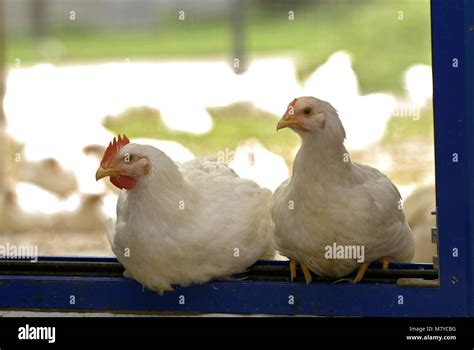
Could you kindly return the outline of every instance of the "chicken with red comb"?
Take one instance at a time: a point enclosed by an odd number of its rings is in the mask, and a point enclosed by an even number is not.
[[[125,175],[121,168],[116,166],[114,163],[116,157],[120,152],[123,148],[126,145],[130,142],[126,135],[123,135],[123,139],[119,134],[116,141],[116,138],[114,138],[105,151],[104,155],[101,161],[100,167],[96,173],[96,180],[105,177],[109,175],[111,183],[120,189],[130,189],[134,187],[136,183],[135,178]]]
[[[130,276],[148,288],[161,293],[172,290],[174,285],[186,286],[195,283],[203,283],[216,278],[222,278],[243,272],[260,258],[273,256],[272,223],[270,214],[271,192],[246,179],[239,178],[230,168],[213,158],[198,158],[182,164],[175,162],[163,152],[153,146],[132,143],[124,136],[111,142],[105,153],[96,175],[97,180],[109,176],[112,183],[121,190],[117,205],[117,219],[114,227],[108,230],[107,235],[113,251],[126,270],[126,276]]]

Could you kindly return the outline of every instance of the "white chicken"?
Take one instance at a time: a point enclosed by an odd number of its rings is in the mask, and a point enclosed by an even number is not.
[[[416,64],[407,69],[404,73],[404,84],[410,100],[416,107],[420,108],[425,107],[427,103],[432,97],[433,91],[432,70],[431,66],[427,65],[420,64]]]
[[[49,216],[43,213],[37,212],[32,213],[26,211],[20,206],[17,194],[11,188],[7,188],[4,192],[0,193],[0,233],[5,236],[9,234],[21,232],[42,231],[51,229],[51,221]]]
[[[73,211],[63,210],[54,214],[51,219],[55,230],[62,232],[80,232],[103,231],[105,230],[108,217],[107,217],[102,208],[103,204],[102,201],[104,194],[82,194],[80,197],[80,201],[77,207]]]
[[[199,158],[181,165],[177,164],[161,151],[151,146],[129,143],[129,139],[120,137],[107,148],[96,175],[96,180],[109,176],[112,183],[122,189],[117,205],[117,218],[114,230],[108,232],[109,241],[115,254],[126,270],[126,275],[131,276],[148,288],[161,293],[172,290],[172,285],[186,286],[195,283],[203,283],[215,278],[222,278],[241,272],[261,258],[274,254],[272,239],[272,223],[270,215],[271,192],[248,180],[239,178],[231,169],[212,158]]]
[[[413,261],[420,263],[433,263],[433,256],[437,255],[437,248],[436,244],[432,243],[431,227],[436,227],[436,217],[430,213],[431,211],[436,208],[435,191],[434,183],[429,185],[420,187],[413,191],[404,202],[405,214],[411,228],[414,234],[416,248]]]
[[[20,162],[19,171],[19,181],[29,182],[49,191],[54,193],[63,198],[66,198],[73,193],[78,190],[78,183],[73,171],[67,170],[61,167],[61,166],[57,160],[53,158],[47,158],[42,160],[34,161],[25,160]]]
[[[318,96],[324,100],[330,100],[335,107],[339,112],[339,116],[351,136],[346,142],[346,147],[352,150],[363,150],[375,144],[381,140],[385,132],[386,126],[396,108],[396,100],[394,96],[384,93],[373,93],[366,95],[360,95],[358,80],[356,74],[353,69],[351,56],[347,52],[339,51],[331,55],[327,61],[321,66],[316,69],[305,82],[303,90],[305,94],[309,95]],[[366,124],[372,126],[363,133],[360,132]]]
[[[102,200],[104,195],[100,194],[74,194],[65,199],[58,197],[52,193],[32,184],[22,182],[13,184],[9,184],[6,192],[0,198],[0,231],[25,232],[76,232],[103,231],[106,227],[107,217],[102,208]]]
[[[352,162],[343,144],[345,137],[345,131],[336,111],[329,103],[312,97],[301,97],[290,103],[287,111],[278,124],[277,129],[289,127],[301,136],[302,144],[294,161],[292,177],[285,181],[275,192],[272,213],[275,224],[274,238],[277,249],[290,259],[290,269],[292,281],[296,274],[296,264],[300,263],[306,282],[311,283],[310,270],[318,275],[339,278],[347,275],[360,267],[354,282],[359,282],[370,264],[382,258],[384,268],[388,268],[389,261],[407,262],[412,259],[414,252],[414,238],[410,228],[405,219],[398,190],[386,176],[372,167]]]
[[[191,160],[195,158],[194,154],[187,148],[177,142],[165,140],[159,140],[148,138],[136,138],[132,139],[133,143],[144,144],[150,145],[161,150],[167,154],[171,158],[175,161],[180,162],[186,162]],[[86,146],[83,150],[84,154],[88,155],[92,155],[96,157],[100,160],[105,151],[106,147],[99,145],[94,144]]]
[[[257,139],[249,139],[240,143],[236,149],[234,155],[228,165],[241,177],[254,181],[258,184],[273,191],[280,185],[282,181],[288,177],[288,168],[283,157],[273,153],[265,148]]]
[[[186,162],[191,160],[195,158],[194,154],[188,149],[179,143],[177,142],[165,140],[159,140],[147,138],[136,138],[132,140],[134,143],[150,145],[161,150],[166,153],[169,157],[175,161],[180,162]],[[106,149],[107,148],[101,145],[93,144],[83,148],[84,155],[91,156],[96,159],[95,162],[99,162],[103,155]],[[107,189],[111,190],[114,193],[118,194],[121,190],[110,183],[107,183]],[[97,164],[94,163],[96,168]]]

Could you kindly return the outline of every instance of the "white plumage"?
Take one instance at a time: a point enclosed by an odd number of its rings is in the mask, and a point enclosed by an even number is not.
[[[365,149],[381,140],[384,134],[386,126],[396,107],[396,100],[394,96],[384,93],[373,93],[361,96],[357,77],[352,67],[352,60],[349,54],[343,51],[338,51],[331,55],[325,63],[319,67],[309,76],[304,85],[304,93],[308,95],[319,96],[321,99],[330,101],[339,112],[339,116],[344,123],[346,130],[348,130],[350,136],[346,141],[346,146],[352,150],[360,150]],[[361,132],[366,125],[370,125],[370,128],[366,128],[364,133]]]
[[[420,108],[426,106],[427,102],[432,98],[433,90],[432,71],[431,66],[420,64],[416,64],[407,69],[404,74],[404,81],[405,89],[407,90],[410,101],[417,107]]]
[[[66,198],[73,193],[77,191],[79,186],[75,175],[73,171],[62,168],[59,162],[53,158],[48,158],[35,161],[24,160],[19,163],[19,173],[18,180],[31,183],[56,194],[62,198]]]
[[[80,204],[80,200],[79,195],[74,194],[66,198],[62,198],[43,188],[26,182],[19,182],[12,186],[12,191],[15,195],[16,201],[20,209],[30,214],[39,213],[50,216],[64,211],[67,212],[73,212]]]
[[[352,162],[343,144],[345,131],[335,109],[328,103],[312,97],[302,97],[293,101],[289,108],[293,109],[293,113],[287,112],[280,122],[278,128],[289,126],[302,137],[302,145],[294,161],[293,175],[280,186],[275,193],[272,214],[275,224],[274,236],[277,249],[284,255],[306,266],[316,274],[323,276],[341,277],[351,273],[360,265],[356,259],[330,259],[325,255],[329,246],[357,246],[364,247],[365,263],[370,263],[387,256],[391,261],[407,262],[412,259],[414,251],[414,241],[412,233],[407,223],[402,209],[398,190],[386,176],[372,167]]]
[[[13,233],[40,230],[48,230],[51,226],[51,220],[49,216],[43,213],[37,212],[29,212],[24,210],[19,203],[18,197],[15,191],[8,188],[7,190],[0,194],[0,232],[4,235]]]
[[[79,197],[79,204],[73,211],[61,211],[52,216],[53,226],[56,231],[63,232],[97,232],[101,231],[103,232],[106,227],[107,217],[103,209],[103,194],[84,194]]]
[[[337,51],[331,55],[325,63],[317,68],[308,78],[304,85],[304,91],[312,94],[326,100],[331,100],[334,105],[338,107],[347,103],[347,98],[351,98],[359,96],[359,86],[357,77],[352,67],[352,59],[348,52],[342,51]]]
[[[134,138],[132,142],[139,144],[145,144],[153,146],[163,151],[173,160],[179,162],[185,162],[195,158],[194,154],[188,149],[179,143],[177,142],[166,140],[161,140],[146,138]],[[103,145],[92,144],[83,148],[83,151],[86,156],[82,161],[84,164],[86,158],[88,161],[88,165],[92,165],[95,170],[97,167],[97,162],[100,160],[106,149]],[[94,182],[95,186],[104,185],[96,182],[89,176],[92,171],[90,166],[83,166],[81,171],[87,171],[88,173],[87,179]],[[120,190],[112,185],[111,183],[107,183],[105,189],[110,190],[113,194],[118,194]],[[105,198],[104,208],[106,212],[110,212],[108,205],[108,198]],[[94,193],[101,193],[99,192],[88,191]],[[113,211],[115,216],[115,208]],[[92,186],[89,186],[90,189]]]
[[[280,185],[282,181],[288,177],[288,168],[283,157],[273,153],[265,148],[257,139],[248,139],[238,145],[232,159],[229,164],[229,167],[233,169],[240,177],[254,181],[258,184],[273,191]]]
[[[409,195],[404,202],[404,207],[407,219],[414,234],[416,248],[413,261],[420,263],[433,263],[433,256],[437,255],[437,246],[432,241],[431,228],[436,226],[436,217],[430,213],[431,211],[436,208],[435,191],[435,187],[433,183],[428,185],[419,187]]]
[[[117,219],[114,231],[108,233],[113,251],[126,269],[126,273],[147,287],[161,293],[172,290],[174,284],[184,286],[194,283],[203,283],[214,278],[223,278],[243,271],[262,257],[273,255],[272,224],[270,216],[271,192],[248,180],[239,178],[231,169],[211,158],[199,158],[180,165],[171,160],[166,154],[151,146],[127,144],[116,149],[113,163],[102,161],[100,171],[104,172],[108,164],[122,169],[121,174],[127,174],[137,180],[133,187],[122,191],[117,204]],[[128,154],[132,157],[132,163],[124,164],[121,160]]]
[[[12,185],[8,184],[8,189],[3,196],[0,196],[0,230],[16,232],[73,232],[104,231],[107,216],[102,209],[102,199],[103,195],[91,194],[74,194],[65,199],[58,197],[54,194],[38,186],[22,182]]]

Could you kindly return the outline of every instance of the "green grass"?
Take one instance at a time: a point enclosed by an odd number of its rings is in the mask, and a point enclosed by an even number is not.
[[[432,105],[421,110],[419,117],[392,117],[387,124],[386,131],[382,140],[383,144],[388,145],[413,140],[413,139],[425,141],[432,143],[434,135],[433,120],[433,114]]]
[[[249,46],[252,52],[265,53],[285,50],[296,55],[299,59],[299,76],[304,78],[325,61],[330,54],[337,50],[347,50],[352,54],[354,67],[363,91],[368,92],[380,90],[402,91],[402,72],[415,63],[431,64],[429,0],[385,0],[383,1],[363,1],[353,2],[341,1],[323,2],[314,12],[301,14],[296,13],[297,21],[255,21],[249,28]],[[399,11],[403,11],[403,20],[398,20]]]
[[[399,96],[403,95],[402,74],[411,65],[417,63],[431,64],[429,0],[362,0],[358,1],[320,1],[312,8],[296,10],[294,21],[288,21],[286,10],[269,14],[260,9],[250,6],[245,29],[248,54],[250,58],[279,55],[288,55],[296,58],[298,78],[302,81],[334,52],[338,50],[346,50],[352,54],[353,66],[358,77],[362,92],[387,91]],[[8,37],[6,51],[7,62],[12,66],[18,57],[24,66],[40,62],[49,62],[57,65],[109,61],[219,58],[231,61],[231,30],[226,17],[220,19],[205,20],[200,23],[195,20],[177,21],[170,18],[155,29],[147,32],[96,32],[80,27],[80,21],[65,23],[48,37],[42,40],[22,36]],[[207,134],[199,136],[168,130],[162,122],[157,111],[137,108],[127,111],[117,118],[108,118],[105,125],[114,132],[125,132],[132,137],[147,137],[174,140],[189,148],[197,155],[214,154],[227,148],[232,149],[241,141],[247,138],[256,138],[272,151],[282,155],[289,161],[293,155],[289,154],[299,142],[297,136],[288,131],[275,132],[276,117],[241,105],[210,110],[215,122],[213,130]],[[427,140],[432,138],[432,110],[426,109],[418,122],[408,118],[391,118],[383,142],[389,144],[421,137]],[[399,11],[403,11],[403,20],[398,20]]]
[[[232,151],[244,140],[252,138],[258,139],[263,145],[271,151],[283,156],[287,162],[291,163],[293,155],[292,151],[300,143],[297,135],[287,130],[276,133],[276,126],[278,119],[272,115],[256,109],[246,104],[236,104],[228,107],[208,109],[214,121],[214,127],[210,132],[200,135],[196,135],[168,129],[163,123],[158,111],[147,108],[136,108],[130,109],[118,116],[107,117],[104,124],[106,128],[116,133],[125,133],[130,137],[143,137],[177,141],[189,149],[197,156],[218,156],[219,152]]]
[[[200,135],[196,135],[168,129],[162,121],[159,111],[148,108],[132,108],[117,116],[111,116],[107,117],[104,124],[106,128],[115,133],[125,133],[130,137],[142,137],[177,141],[189,149],[197,156],[218,156],[219,152],[232,151],[244,140],[253,138],[257,139],[272,152],[281,155],[290,166],[293,162],[294,150],[300,143],[299,137],[289,130],[276,131],[277,117],[242,103],[223,108],[208,109],[214,121],[214,127],[210,132]],[[392,146],[413,140],[433,143],[432,108],[427,108],[421,111],[420,118],[400,117],[392,117],[388,123],[386,131],[382,141],[382,146]]]
[[[430,25],[428,0],[366,0],[362,1],[324,1],[311,8],[296,10],[294,21],[288,21],[286,11],[270,15],[251,7],[246,22],[245,30],[248,53],[250,57],[285,54],[291,55],[298,60],[298,77],[305,78],[332,53],[337,50],[346,50],[353,54],[353,63],[364,92],[383,90],[401,91],[402,72],[413,63],[430,63]],[[6,50],[7,62],[13,65],[17,57],[24,64],[46,61],[56,64],[64,64],[90,61],[172,59],[224,58],[231,60],[231,37],[230,26],[225,15],[221,20],[185,21],[168,20],[158,29],[146,32],[95,32],[81,28],[79,23],[70,22],[44,40],[13,36],[8,38]],[[403,11],[404,20],[397,19],[399,11]]]
[[[211,29],[206,26],[188,26],[184,23],[183,26],[177,26],[172,30],[160,32],[98,33],[90,34],[86,32],[62,33],[40,40],[36,40],[29,37],[13,37],[7,41],[7,62],[14,63],[16,58],[20,58],[25,65],[46,61],[57,65],[82,62],[121,61],[127,59],[136,60],[197,58],[223,54],[229,51],[229,36],[224,26],[217,26]],[[58,49],[50,51],[51,46]]]

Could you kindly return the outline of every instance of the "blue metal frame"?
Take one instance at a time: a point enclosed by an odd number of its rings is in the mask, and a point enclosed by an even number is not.
[[[466,106],[467,127],[469,132],[468,137],[468,150],[470,150],[468,161],[469,166],[467,174],[470,184],[468,194],[469,192],[468,206],[469,210],[468,219],[470,223],[473,222],[474,214],[474,183],[472,174],[474,174],[474,110],[474,0],[468,0],[465,6],[465,21],[468,33],[465,36],[465,60],[467,63],[465,68]],[[467,246],[470,251],[466,254],[467,278],[466,288],[468,297],[467,302],[470,314],[474,316],[474,241],[471,236],[471,230],[469,226],[466,232]]]
[[[421,288],[401,287],[385,284],[376,285],[370,284],[341,284],[321,283],[308,285],[301,283],[258,281],[217,281],[185,288],[178,287],[173,291],[160,296],[144,288],[133,280],[123,278],[38,276],[0,276],[0,308],[51,309],[70,310],[121,311],[201,313],[297,314],[322,315],[383,316],[389,315],[404,316],[416,316],[430,304],[434,304],[440,296],[439,288]],[[39,260],[62,260],[82,262],[116,262],[116,258],[58,257],[44,257]],[[433,269],[431,264],[391,264],[393,269]],[[288,262],[278,261],[261,261],[256,264],[279,266],[288,266]],[[404,304],[398,304],[399,295],[404,296]],[[70,296],[74,296],[75,302],[72,306]],[[289,297],[293,297],[294,303],[289,303]],[[434,308],[430,315],[436,315]],[[184,304],[179,300],[184,296]],[[417,302],[422,298],[424,303]]]
[[[469,133],[472,121],[472,102],[467,98],[474,91],[468,83],[467,68],[474,63],[472,59],[472,36],[474,33],[468,29],[473,24],[474,0],[458,0],[452,1],[432,0],[432,22],[434,106],[437,211],[438,215],[441,297],[437,303],[448,303],[453,305],[452,316],[472,315],[472,275],[471,218],[471,213],[474,207],[470,205],[472,182],[470,169],[473,163],[469,161],[474,149],[470,146]],[[456,153],[459,161],[453,162]],[[471,73],[470,84],[473,82]],[[469,61],[469,49],[471,56]],[[466,40],[471,37],[471,41]]]
[[[312,314],[319,315],[362,316],[474,316],[473,289],[474,243],[471,239],[471,220],[474,216],[474,139],[469,137],[474,128],[474,26],[474,0],[432,0],[432,33],[433,51],[436,182],[440,267],[440,288],[403,287],[395,285],[360,284],[356,285],[317,283],[307,285],[301,283],[258,281],[215,281],[202,285],[180,288],[161,297],[155,293],[145,290],[136,282],[123,278],[83,277],[14,276],[0,276],[0,308],[77,309],[87,310],[148,311],[212,313]],[[70,295],[75,296],[75,304],[70,304]],[[453,163],[453,156],[456,152],[459,161]],[[93,261],[114,261],[101,258]],[[293,305],[289,301],[291,296],[295,299]],[[455,58],[459,66],[452,66]],[[282,262],[266,262],[272,264],[282,264]],[[89,258],[75,258],[80,261]]]

